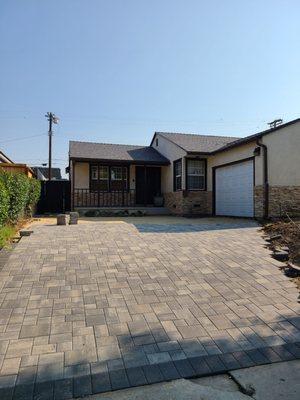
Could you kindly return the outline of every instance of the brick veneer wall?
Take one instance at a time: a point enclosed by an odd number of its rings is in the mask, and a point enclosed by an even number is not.
[[[182,191],[177,191],[179,192],[173,192],[165,193],[164,196],[164,203],[165,207],[167,207],[171,213],[176,215],[180,215],[183,213],[182,200]]]
[[[164,194],[165,202],[165,206],[169,209],[171,213],[178,215],[212,215],[212,192],[204,191],[187,192],[181,191],[176,192],[172,192]]]
[[[280,187],[272,186],[269,190],[269,215],[275,217],[283,216],[286,211],[293,216],[300,216],[300,186],[288,186]]]
[[[264,191],[263,186],[255,186],[254,189],[254,214],[256,218],[263,218],[264,214]]]
[[[269,217],[280,217],[285,215],[285,212],[287,212],[292,216],[300,216],[300,186],[269,186]],[[262,186],[256,186],[254,191],[255,205],[255,217],[263,217],[264,207],[264,192]]]

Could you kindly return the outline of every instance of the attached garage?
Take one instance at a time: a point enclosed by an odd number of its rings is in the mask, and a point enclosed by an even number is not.
[[[221,166],[215,167],[215,214],[221,216],[253,217],[254,217],[254,160],[250,159]]]

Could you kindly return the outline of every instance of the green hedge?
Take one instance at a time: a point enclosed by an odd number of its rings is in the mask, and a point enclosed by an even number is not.
[[[0,226],[4,225],[4,223],[8,220],[9,204],[9,194],[3,181],[0,178]]]
[[[9,224],[14,224],[21,218],[32,215],[32,211],[40,196],[40,182],[33,178],[29,178],[24,174],[1,171],[0,174],[0,225]]]

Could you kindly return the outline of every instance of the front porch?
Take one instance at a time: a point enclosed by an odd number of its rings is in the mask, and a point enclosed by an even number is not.
[[[72,181],[72,208],[77,210],[82,209],[101,209],[114,208],[119,210],[123,208],[133,208],[136,210],[140,208],[162,207],[164,203],[164,199],[162,194],[161,181],[162,170],[163,166],[143,165],[134,165],[110,163],[102,163],[73,162]]]

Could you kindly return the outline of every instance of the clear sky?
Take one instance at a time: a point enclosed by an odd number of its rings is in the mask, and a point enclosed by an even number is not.
[[[140,144],[149,144],[154,130],[243,136],[265,129],[267,122],[279,117],[286,121],[300,117],[300,0],[50,0],[0,0],[0,149],[15,161],[36,165],[47,161],[47,122],[44,116],[47,111],[55,112],[62,120],[55,129],[53,155],[53,165],[63,168],[67,165],[68,140],[75,140]]]

